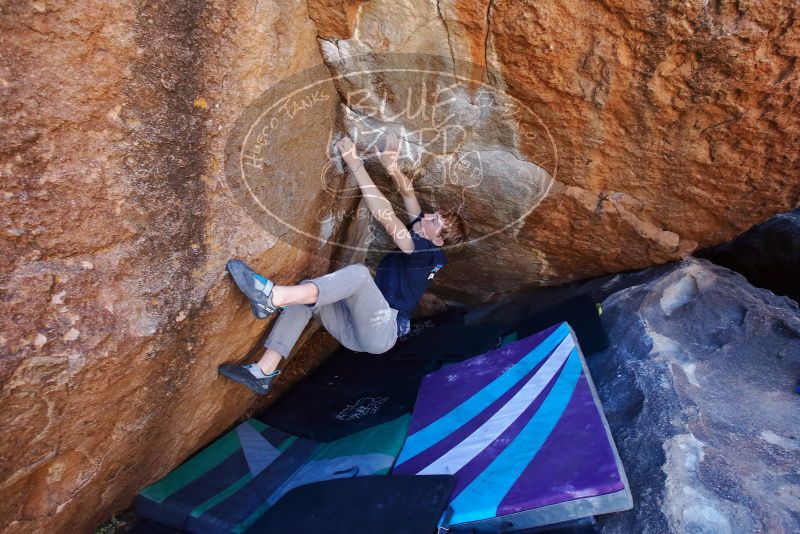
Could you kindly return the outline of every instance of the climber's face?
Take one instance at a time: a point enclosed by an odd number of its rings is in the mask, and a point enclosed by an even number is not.
[[[438,234],[444,226],[444,220],[439,211],[432,213],[423,213],[423,217],[414,226],[414,231],[421,236],[434,242],[439,241]]]

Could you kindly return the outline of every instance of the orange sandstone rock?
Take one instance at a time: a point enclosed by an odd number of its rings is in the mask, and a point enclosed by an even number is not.
[[[232,194],[225,173],[227,143],[238,117],[268,86],[325,60],[332,78],[342,73],[346,59],[367,52],[429,54],[444,58],[436,68],[467,80],[447,139],[428,138],[438,148],[407,168],[428,208],[438,201],[457,202],[474,231],[487,237],[452,255],[431,288],[440,296],[472,301],[493,298],[528,284],[551,284],[670,261],[694,249],[726,240],[751,225],[800,204],[800,115],[798,111],[800,31],[797,2],[775,0],[754,4],[641,2],[510,2],[495,0],[257,2],[251,0],[88,2],[49,0],[5,5],[0,20],[3,48],[0,58],[0,172],[2,176],[0,313],[0,530],[7,532],[87,531],[131,504],[137,491],[162,476],[241,417],[264,404],[242,388],[216,378],[216,366],[245,355],[270,322],[258,322],[223,270],[228,257],[241,257],[280,283],[290,283],[363,259],[362,249],[330,247],[330,243],[364,244],[367,224],[337,216],[357,208],[358,197],[332,197],[327,186],[348,184],[346,175],[333,168],[319,180],[323,166],[330,163],[330,135],[356,124],[333,97],[280,135],[282,153],[265,163],[258,190],[296,216],[293,222],[304,238],[266,231]],[[522,115],[484,114],[467,99],[488,85],[531,111]],[[482,181],[441,184],[442,162],[481,163]],[[316,336],[286,378],[301,377],[331,344]],[[399,106],[402,86],[383,76],[365,85]],[[365,81],[342,78],[335,83],[340,99]],[[371,164],[377,182],[387,186],[387,177]]]

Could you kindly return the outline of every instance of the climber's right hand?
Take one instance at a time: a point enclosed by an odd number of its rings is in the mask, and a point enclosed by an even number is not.
[[[376,148],[376,151],[382,164],[387,170],[391,170],[396,167],[399,154],[399,146],[400,144],[399,139],[395,133],[390,133],[385,136],[383,151]]]

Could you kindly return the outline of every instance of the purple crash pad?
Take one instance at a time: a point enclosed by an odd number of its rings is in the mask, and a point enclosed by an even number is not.
[[[593,385],[573,332],[565,322],[544,331],[428,375],[423,380],[417,399],[407,439],[393,470],[396,474],[455,474],[457,483],[451,498],[453,516],[449,525],[481,531],[539,526],[630,508],[632,503],[625,475]]]

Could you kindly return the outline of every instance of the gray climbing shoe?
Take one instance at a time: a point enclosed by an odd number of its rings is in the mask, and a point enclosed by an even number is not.
[[[265,319],[271,315],[265,311],[262,311],[260,307],[253,301],[251,299],[251,310],[254,316],[258,319]]]
[[[238,287],[248,298],[251,302],[251,309],[255,317],[259,319],[265,319],[281,308],[273,305],[271,297],[274,283],[254,271],[241,260],[229,260],[227,263],[227,269],[233,278]]]
[[[242,365],[221,364],[218,369],[218,373],[223,376],[246,386],[254,392],[261,395],[266,394],[274,378],[278,376],[281,372],[280,370],[275,370],[264,378],[258,378],[252,374],[248,368]]]

